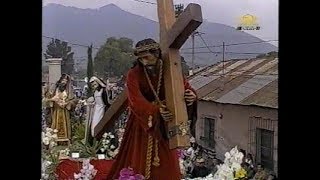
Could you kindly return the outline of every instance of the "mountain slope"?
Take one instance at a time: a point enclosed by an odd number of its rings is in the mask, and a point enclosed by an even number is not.
[[[158,39],[159,32],[158,27],[158,23],[149,19],[125,11],[113,4],[107,5],[98,9],[81,9],[73,7],[67,7],[56,4],[49,4],[43,8],[43,35],[52,37],[56,37],[74,43],[88,45],[92,42],[96,48],[104,43],[108,37],[127,37],[132,39],[136,42],[147,37]],[[222,45],[222,41],[226,44],[230,44],[246,42],[256,42],[262,40],[247,33],[235,30],[235,28],[221,24],[208,22],[206,20],[197,30],[205,33],[202,36],[208,45]],[[257,44],[250,44],[231,46],[226,46],[225,59],[236,58],[244,58],[256,56],[258,54],[237,54],[237,52],[244,53],[264,53],[272,51],[277,51],[278,48],[268,43],[261,43]],[[195,64],[212,64],[222,59],[222,47],[216,47],[210,49],[216,53],[206,53],[210,51],[206,48],[195,49]],[[71,46],[75,53],[75,59],[86,59],[86,48],[77,46]],[[182,54],[185,58],[187,62],[191,62],[191,49],[183,49],[191,47],[191,37],[183,47]],[[195,47],[204,46],[204,44],[199,36],[195,37]],[[43,47],[45,51],[47,42],[51,39],[43,38]]]

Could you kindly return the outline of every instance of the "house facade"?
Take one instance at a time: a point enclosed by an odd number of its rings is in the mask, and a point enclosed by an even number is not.
[[[198,111],[198,120],[196,126],[196,139],[198,143],[206,149],[215,151],[216,157],[223,160],[225,152],[236,146],[240,149],[244,149],[248,153],[252,154],[256,164],[261,163],[267,168],[277,173],[278,151],[278,58],[264,58],[245,60],[232,60],[215,64],[206,68],[190,77],[189,81],[196,90],[199,98]]]

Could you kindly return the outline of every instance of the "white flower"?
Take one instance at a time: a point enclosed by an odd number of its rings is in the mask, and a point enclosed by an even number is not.
[[[231,169],[235,171],[238,171],[241,167],[241,165],[239,163],[235,162],[233,162],[231,166]]]
[[[46,162],[46,166],[48,166],[52,164],[52,162],[50,161],[44,161]]]
[[[233,148],[233,150],[232,148],[230,152],[231,156],[233,156],[238,153],[237,146]]]
[[[102,137],[105,138],[108,136],[108,133],[104,133]]]
[[[100,152],[105,152],[105,149],[103,148],[99,149],[102,151]]]
[[[115,149],[115,147],[116,146],[112,145],[110,147],[111,150]]]
[[[43,137],[43,142],[45,145],[49,145],[49,140],[46,136],[44,139]]]
[[[51,141],[49,147],[52,148],[57,145],[57,143],[53,141]]]
[[[74,178],[77,179],[81,178],[81,173],[78,174],[74,173]]]
[[[49,175],[45,173],[42,173],[42,178],[44,179],[48,179],[49,177]]]
[[[58,138],[57,134],[53,134],[51,137],[54,139],[57,139]]]
[[[231,154],[228,152],[226,152],[225,155],[225,159],[230,159],[231,158]]]
[[[111,134],[110,137],[111,138],[115,138],[115,136]]]
[[[52,136],[50,132],[47,131],[45,134],[46,137],[51,137]]]
[[[59,131],[56,129],[54,129],[53,132],[56,133]]]
[[[45,136],[45,133],[43,131],[42,134],[42,140]]]
[[[109,144],[110,142],[110,140],[106,140],[106,144]]]

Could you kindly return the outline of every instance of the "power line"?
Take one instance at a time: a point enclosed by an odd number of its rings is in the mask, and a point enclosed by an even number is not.
[[[251,44],[263,43],[268,42],[277,41],[279,40],[267,40],[265,41],[248,42],[238,43],[229,44],[225,44],[225,46],[234,46],[238,45]],[[221,47],[224,45],[212,45],[208,46],[203,46],[195,47],[195,49],[198,49],[212,47]],[[191,48],[184,48],[182,49],[181,50],[189,49],[193,49]]]
[[[200,33],[199,36],[200,37],[202,41],[210,52],[214,54],[216,57],[217,55],[217,53],[215,53],[210,49],[205,41],[201,35]]]
[[[83,47],[87,47],[86,48],[91,47],[88,45],[80,44],[67,41],[64,42],[67,42],[72,45]],[[55,38],[43,35],[41,36],[49,39],[58,39],[61,40],[59,38]],[[97,47],[93,47],[91,48],[99,50],[99,48]]]

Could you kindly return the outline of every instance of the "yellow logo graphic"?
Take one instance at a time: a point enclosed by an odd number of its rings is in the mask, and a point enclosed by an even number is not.
[[[257,17],[254,16],[249,14],[247,14],[243,16],[240,19],[240,23],[238,27],[237,26],[237,30],[259,30],[260,28],[260,27],[257,22]]]

